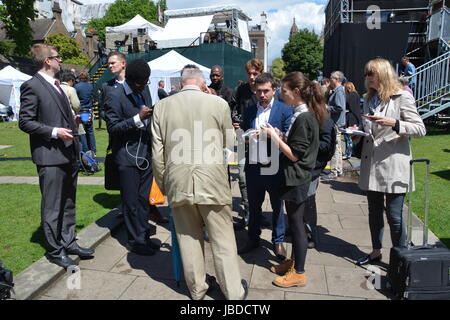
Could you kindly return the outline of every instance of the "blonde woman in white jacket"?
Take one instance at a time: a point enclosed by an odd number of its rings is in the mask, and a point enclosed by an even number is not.
[[[387,219],[390,226],[392,246],[406,246],[406,228],[402,216],[403,205],[406,192],[408,192],[410,175],[409,162],[412,158],[409,137],[423,137],[427,133],[424,124],[417,111],[415,100],[411,94],[403,89],[391,64],[385,59],[378,58],[368,62],[365,68],[366,86],[367,92],[363,109],[363,121],[364,131],[370,135],[364,138],[361,156],[361,166],[359,184],[361,189],[367,191],[369,215],[369,223],[373,248],[372,253],[355,261],[358,266],[381,260],[381,251],[384,227],[383,212],[386,206]]]

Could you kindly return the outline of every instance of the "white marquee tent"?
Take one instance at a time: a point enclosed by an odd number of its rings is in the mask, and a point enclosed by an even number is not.
[[[11,66],[7,66],[0,71],[0,103],[12,107],[14,114],[13,120],[17,120],[20,106],[20,87],[23,83],[31,78],[31,76],[21,72]]]
[[[150,91],[153,103],[156,104],[159,100],[157,92],[158,90],[158,82],[162,79],[165,83],[165,89],[168,93],[172,85],[178,84],[180,77],[180,72],[183,67],[188,64],[193,64],[198,66],[204,75],[207,84],[210,84],[210,69],[190,60],[173,50],[160,57],[151,61],[148,63],[151,69],[150,84]]]
[[[106,27],[106,33],[112,32],[117,33],[131,33],[137,35],[139,29],[146,29],[148,34],[152,39],[157,34],[163,32],[164,29],[156,25],[149,22],[138,14],[133,18],[129,21],[122,25],[114,27]]]

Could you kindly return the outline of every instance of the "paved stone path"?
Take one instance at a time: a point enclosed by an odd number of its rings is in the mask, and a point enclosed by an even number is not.
[[[327,183],[321,183],[317,195],[319,244],[317,248],[308,250],[306,266],[306,272],[309,282],[305,288],[276,288],[271,282],[275,276],[268,268],[278,262],[273,254],[270,241],[271,231],[263,228],[262,237],[262,247],[239,257],[241,276],[248,281],[250,287],[248,299],[264,300],[357,299],[387,299],[392,298],[386,288],[385,274],[389,256],[389,249],[384,249],[382,262],[378,265],[381,274],[380,289],[368,289],[366,278],[372,274],[365,269],[354,265],[355,260],[370,251],[371,247],[368,223],[366,199],[357,186],[353,177]],[[162,250],[154,256],[144,257],[130,253],[125,249],[126,233],[123,226],[114,231],[111,236],[97,247],[94,259],[81,261],[81,290],[69,290],[67,286],[68,274],[64,275],[36,299],[68,299],[72,300],[93,299],[121,300],[136,299],[167,300],[189,300],[187,288],[183,281],[178,288],[172,272],[171,253],[171,238],[168,225],[159,225],[151,222],[155,228],[153,237],[162,243]],[[205,244],[207,272],[214,275],[213,261],[209,243]],[[233,181],[234,209],[239,207],[239,192],[237,181]],[[246,241],[246,231],[240,231],[235,233],[238,247]],[[218,290],[207,295],[206,299],[224,299]],[[390,248],[389,229],[386,225],[384,241],[385,248]],[[270,203],[266,197],[263,211],[268,219],[270,208]],[[160,207],[166,217],[170,212],[167,207]],[[289,237],[287,245],[289,254],[291,250]]]

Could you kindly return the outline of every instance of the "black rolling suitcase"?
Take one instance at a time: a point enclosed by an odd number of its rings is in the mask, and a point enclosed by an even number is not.
[[[428,220],[429,192],[429,169],[430,161],[427,159],[410,160],[411,179],[412,177],[413,163],[418,162],[426,162],[425,202],[423,246],[415,246],[411,244],[412,228],[411,187],[409,193],[408,216],[408,228],[407,247],[395,247],[390,250],[390,261],[387,275],[391,289],[400,299],[419,300],[450,300],[450,250],[444,247],[439,247],[428,245],[428,228],[427,224]]]

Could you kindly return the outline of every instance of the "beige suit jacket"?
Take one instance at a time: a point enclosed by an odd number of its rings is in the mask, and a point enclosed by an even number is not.
[[[172,208],[180,206],[200,204],[205,205],[231,205],[232,199],[226,165],[225,147],[231,149],[234,145],[235,134],[232,125],[229,106],[226,101],[216,96],[205,94],[197,86],[185,86],[182,91],[164,99],[157,103],[154,109],[151,126],[152,134],[152,157],[153,173],[157,183],[162,191],[167,197],[169,204]]]
[[[60,86],[63,91],[67,97],[69,101],[73,114],[76,115],[80,110],[80,102],[77,94],[76,89],[70,86],[65,82],[62,82]],[[78,133],[81,134],[85,134],[85,132],[84,128],[82,124],[80,124],[78,129]]]
[[[370,133],[370,136],[363,138],[364,140],[361,157],[361,164],[359,185],[362,190],[376,191],[387,193],[407,193],[410,177],[410,167],[409,162],[412,158],[409,137],[422,137],[426,135],[426,130],[423,122],[418,114],[414,97],[408,92],[401,90],[386,103],[382,103],[376,107],[374,115],[390,117],[399,120],[400,128],[398,135],[391,127],[377,125],[376,123],[363,119],[365,132]],[[368,110],[368,102],[365,101],[364,109]],[[414,191],[414,183],[412,188]]]

